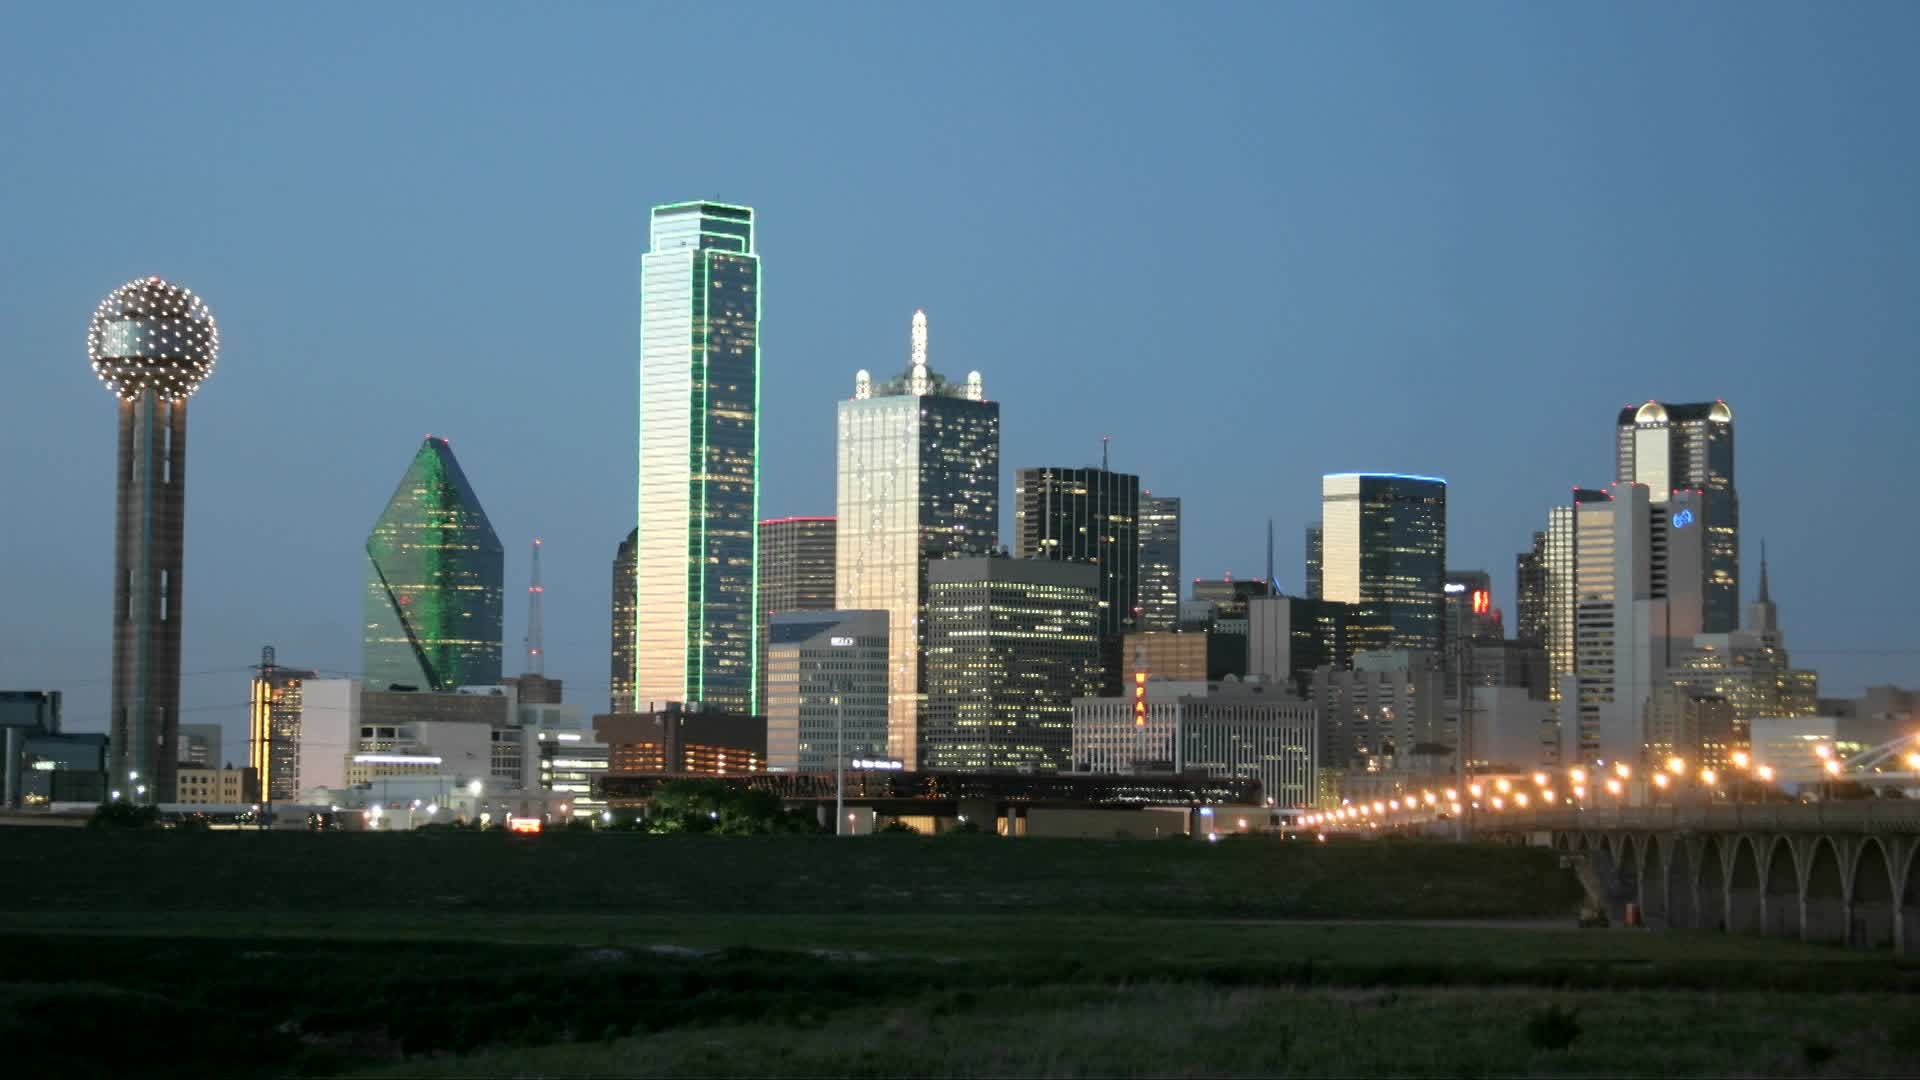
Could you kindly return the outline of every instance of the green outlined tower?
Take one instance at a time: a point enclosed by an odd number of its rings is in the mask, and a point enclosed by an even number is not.
[[[705,201],[658,206],[652,210],[649,251],[642,257],[636,561],[635,708],[645,710],[654,702],[700,702],[708,707],[756,714],[758,457],[760,272],[750,208]]]
[[[504,578],[504,549],[446,440],[428,435],[368,536],[362,673],[370,687],[384,689],[397,685],[428,691],[452,690],[461,686],[497,685],[501,678]]]

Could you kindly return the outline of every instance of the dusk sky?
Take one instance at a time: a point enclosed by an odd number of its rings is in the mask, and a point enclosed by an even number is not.
[[[1301,586],[1301,527],[1316,519],[1322,472],[1389,469],[1449,478],[1451,566],[1490,570],[1512,626],[1513,559],[1571,488],[1611,482],[1614,413],[1629,401],[1727,399],[1735,411],[1748,599],[1765,539],[1789,645],[1830,694],[1920,680],[1913,413],[1920,375],[1920,4],[1279,4],[1238,5],[451,4],[17,6],[0,38],[0,356],[11,375],[1,433],[0,688],[65,690],[70,729],[104,729],[109,677],[115,407],[86,366],[84,328],[98,299],[132,277],[162,274],[205,296],[222,328],[220,365],[190,406],[183,722],[225,722],[227,759],[243,758],[247,667],[270,642],[284,664],[350,673],[359,666],[365,536],[425,433],[447,436],[509,552],[506,671],[519,671],[529,540],[545,537],[547,666],[590,711],[606,708],[610,560],[634,520],[638,279],[650,205],[706,196],[755,206],[763,276],[763,516],[833,513],[835,408],[862,366],[889,375],[905,367],[912,310],[929,312],[932,366],[956,378],[977,367],[1003,411],[1003,519],[1016,467],[1094,463],[1110,434],[1114,465],[1185,501],[1185,577],[1261,573],[1266,518],[1275,519],[1281,586]]]

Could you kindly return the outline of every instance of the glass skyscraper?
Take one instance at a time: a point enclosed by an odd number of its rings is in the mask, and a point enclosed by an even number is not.
[[[1440,651],[1445,646],[1444,599],[1446,548],[1446,483],[1443,479],[1393,474],[1336,474],[1323,477],[1321,596],[1326,599],[1365,606],[1378,622],[1387,646]]]
[[[1647,486],[1652,507],[1665,509],[1676,492],[1697,492],[1701,508],[1699,526],[1705,534],[1702,613],[1705,633],[1727,633],[1739,629],[1739,505],[1734,483],[1734,445],[1733,414],[1725,401],[1679,404],[1650,401],[1643,405],[1621,409],[1616,422],[1616,481]]]
[[[696,702],[741,713],[756,713],[757,546],[760,271],[750,208],[702,201],[656,207],[651,214],[650,248],[642,262],[636,585],[635,699],[640,710],[655,702]]]
[[[767,711],[767,653],[772,615],[835,610],[835,518],[814,516],[771,519],[758,522],[759,562],[759,645],[761,656],[758,690],[763,711]]]
[[[1139,501],[1138,520],[1139,535],[1140,629],[1170,630],[1178,626],[1181,591],[1181,502],[1178,497],[1158,496],[1143,490]]]
[[[615,713],[634,712],[633,700],[636,614],[635,583],[637,530],[632,530],[618,547],[613,565],[610,616],[611,633],[610,650],[610,711]]]
[[[373,690],[407,685],[425,691],[445,691],[468,685],[497,685],[501,679],[504,566],[503,547],[445,438],[427,437],[368,536],[362,673]]]
[[[1139,477],[1099,468],[1029,468],[1016,473],[1014,557],[1094,564],[1100,573],[1100,632],[1105,639],[1116,639],[1123,633],[1138,628],[1140,598]]]
[[[926,313],[914,313],[909,366],[897,379],[877,384],[865,369],[856,376],[855,395],[838,406],[836,594],[839,609],[886,610],[889,621],[889,755],[917,768],[921,709],[925,692],[922,671],[927,560],[954,554],[985,554],[997,546],[999,503],[999,405],[985,399],[980,372],[971,372],[963,384],[950,383],[929,367]]]

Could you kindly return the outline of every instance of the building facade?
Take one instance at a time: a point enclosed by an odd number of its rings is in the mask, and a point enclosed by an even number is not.
[[[888,619],[886,611],[801,611],[776,614],[771,629],[768,652],[767,760],[769,768],[786,771],[832,770],[836,761],[887,757]]]
[[[1099,570],[1100,631],[1104,639],[1115,639],[1138,626],[1140,596],[1139,477],[1100,468],[1031,468],[1017,471],[1013,556],[1017,559],[1043,559],[1090,564]]]
[[[759,694],[763,711],[769,710],[765,702],[768,684],[766,653],[771,616],[781,613],[831,611],[835,606],[835,519],[831,517],[788,517],[758,522],[759,564],[759,648],[762,659],[759,671]]]
[[[502,672],[504,550],[446,438],[426,437],[367,538],[362,675],[372,686],[441,691],[469,685],[498,685]]]
[[[610,659],[610,712],[632,711],[636,670],[635,666],[637,529],[630,532],[617,549],[612,571]]]
[[[1138,509],[1140,604],[1139,628],[1146,630],[1170,630],[1178,625],[1181,587],[1181,500],[1177,497],[1153,495],[1150,491],[1142,491]]]
[[[1505,637],[1504,615],[1493,603],[1492,577],[1487,572],[1476,570],[1449,570],[1443,588],[1446,640],[1451,643],[1501,639]]]
[[[1323,597],[1324,581],[1323,572],[1324,549],[1323,528],[1319,525],[1307,525],[1305,531],[1304,596],[1309,599],[1319,599]]]
[[[1446,481],[1437,478],[1384,474],[1339,474],[1323,477],[1322,538],[1322,596],[1328,599],[1356,605],[1377,614],[1391,646],[1442,651],[1445,647],[1444,594],[1446,554]]]
[[[1284,596],[1265,596],[1249,599],[1245,675],[1304,693],[1316,670],[1323,668],[1345,669],[1350,665],[1352,653],[1379,645],[1370,641],[1355,648],[1356,626],[1354,606],[1333,601]]]
[[[1355,654],[1351,670],[1324,668],[1315,673],[1310,699],[1318,709],[1320,763],[1324,768],[1375,773],[1406,764],[1420,746],[1452,740],[1445,723],[1445,672],[1437,654],[1424,650],[1389,649]]]
[[[634,713],[595,716],[592,721],[596,740],[608,749],[608,776],[655,774],[730,776],[766,771],[767,729],[765,718],[664,702],[661,708]]]
[[[980,372],[971,372],[963,384],[950,383],[929,366],[926,313],[916,311],[912,324],[910,361],[906,372],[890,382],[875,382],[867,371],[857,373],[854,397],[839,403],[837,445],[836,607],[849,610],[885,610],[889,620],[889,756],[916,768],[926,690],[923,672],[928,563],[950,555],[984,555],[998,547],[1000,406],[985,398]]]
[[[1073,701],[1072,770],[1097,774],[1196,773],[1210,777],[1258,780],[1263,798],[1280,807],[1311,806],[1318,787],[1317,721],[1313,707],[1277,687],[1257,681],[1231,679],[1214,682],[1149,681],[1145,710],[1136,709],[1131,698],[1081,698]]]
[[[642,259],[638,511],[636,546],[636,701],[696,701],[745,713],[756,712],[758,453],[760,271],[751,208],[702,201],[655,207],[651,214],[649,250]]]
[[[191,291],[155,276],[126,283],[101,300],[90,322],[87,337],[89,359],[96,376],[118,400],[112,683],[109,722],[112,783],[127,785],[127,799],[160,804],[173,800],[178,751],[188,399],[213,369],[219,348],[218,328],[207,305]]]
[[[936,559],[927,566],[929,589],[926,658],[927,705],[920,754],[925,768],[970,771],[1013,769],[1065,770],[1071,750],[1072,699],[1096,694],[1100,686],[1099,573],[1090,565],[996,557]]]
[[[1535,531],[1530,550],[1516,555],[1515,598],[1515,635],[1518,640],[1546,643],[1550,624],[1547,605],[1547,584],[1546,531]]]
[[[178,765],[217,768],[224,764],[223,755],[224,728],[217,724],[180,724]]]
[[[1616,419],[1616,481],[1647,486],[1652,507],[1674,516],[1690,512],[1689,520],[1703,535],[1701,565],[1684,569],[1696,578],[1676,587],[1701,596],[1703,633],[1725,633],[1739,627],[1739,503],[1734,481],[1734,430],[1732,409],[1723,401],[1678,404],[1650,401],[1640,406],[1623,408]],[[1691,506],[1670,505],[1682,492],[1693,497]]]
[[[262,663],[256,670],[250,686],[248,762],[258,779],[262,799],[282,803],[296,799],[302,788],[299,775],[299,745],[304,713],[304,683],[316,677],[316,672],[277,666],[272,648],[263,649]]]

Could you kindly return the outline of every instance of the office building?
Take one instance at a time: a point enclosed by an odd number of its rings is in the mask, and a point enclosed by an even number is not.
[[[1749,729],[1745,723],[1737,723],[1731,703],[1719,695],[1698,693],[1685,687],[1661,686],[1651,690],[1646,711],[1646,742],[1644,759],[1651,768],[1677,755],[1696,769],[1703,766],[1725,771],[1731,763],[1733,752],[1749,750]]]
[[[936,559],[927,565],[928,593],[926,664],[927,705],[921,740],[921,758],[926,768],[971,771],[1005,769],[1061,770],[1067,767],[1071,744],[1072,699],[1096,694],[1100,686],[1099,571],[1090,565],[994,557]]]
[[[1550,698],[1557,702],[1566,678],[1573,674],[1576,612],[1574,512],[1584,490],[1575,488],[1571,504],[1550,508],[1543,543],[1545,643],[1549,673]]]
[[[890,633],[889,756],[916,769],[926,688],[923,673],[927,562],[951,555],[984,555],[998,546],[999,486],[999,404],[986,399],[979,371],[971,372],[963,384],[950,383],[930,367],[926,313],[917,311],[912,319],[910,360],[906,372],[890,382],[876,382],[864,369],[856,376],[854,397],[839,402],[837,448],[836,607],[849,610],[885,610]]]
[[[54,802],[99,802],[107,800],[107,736],[100,734],[67,734],[62,731],[62,697],[59,691],[0,691],[0,789],[0,808],[42,807]]]
[[[1228,632],[1202,624],[1165,631],[1143,631],[1124,635],[1121,646],[1123,685],[1131,686],[1136,672],[1146,671],[1154,677],[1183,682],[1216,681],[1234,675],[1246,674],[1248,657],[1247,634],[1238,631]]]
[[[1492,576],[1480,570],[1449,570],[1446,575],[1443,591],[1446,639],[1449,643],[1499,640],[1505,637],[1504,613],[1492,604]]]
[[[1472,769],[1488,771],[1525,771],[1559,764],[1560,737],[1552,703],[1523,687],[1500,685],[1475,685],[1470,688],[1468,716],[1471,722],[1471,739],[1467,750]],[[1460,717],[1454,715],[1449,722],[1457,726]]]
[[[1677,519],[1683,512],[1702,535],[1701,565],[1674,568],[1689,575],[1689,581],[1675,584],[1677,591],[1702,596],[1702,633],[1725,633],[1739,628],[1739,505],[1735,485],[1733,412],[1724,401],[1682,404],[1651,402],[1621,409],[1616,421],[1616,479],[1620,484],[1635,483],[1648,487],[1652,507]],[[1690,505],[1669,505],[1683,492],[1693,496]]]
[[[1259,780],[1262,797],[1278,807],[1310,806],[1317,787],[1316,717],[1313,708],[1281,688],[1252,679],[1191,683],[1155,679],[1147,682],[1144,712],[1126,697],[1081,698],[1073,702],[1071,763],[1074,771],[1101,774],[1189,774]]]
[[[758,453],[760,271],[751,208],[701,201],[656,207],[651,213],[650,248],[642,259],[636,606],[636,700],[697,702],[746,713],[756,713]]]
[[[234,768],[182,763],[178,769],[175,804],[191,806],[249,806],[260,802],[258,776],[250,766]]]
[[[1548,641],[1550,621],[1548,610],[1547,535],[1544,530],[1533,532],[1531,550],[1516,555],[1515,635],[1518,640],[1542,643]]]
[[[758,689],[763,711],[772,712],[765,703],[768,685],[766,653],[771,616],[781,613],[831,611],[835,606],[835,519],[831,517],[788,517],[758,522],[759,566],[759,646],[761,658]]]
[[[613,565],[611,600],[610,683],[610,712],[632,712],[635,666],[637,528],[619,545]]]
[[[372,686],[443,692],[464,685],[498,685],[502,672],[504,550],[446,438],[426,437],[367,537],[362,673]]]
[[[1100,633],[1104,639],[1114,639],[1138,626],[1140,546],[1138,519],[1140,500],[1138,477],[1101,468],[1028,468],[1017,471],[1013,556],[1017,559],[1045,559],[1094,565],[1099,571]]]
[[[1178,625],[1181,583],[1181,500],[1177,497],[1157,496],[1143,489],[1138,507],[1140,604],[1139,628],[1145,630],[1170,630]]]
[[[563,680],[535,673],[527,673],[517,676],[506,677],[500,680],[500,686],[518,703],[530,705],[556,705],[562,703],[564,694]]]
[[[1304,596],[1309,599],[1321,599],[1323,595],[1323,562],[1324,558],[1323,531],[1321,525],[1307,525],[1305,529],[1305,559]]]
[[[173,800],[178,748],[185,505],[187,401],[214,368],[219,346],[218,328],[207,305],[189,290],[154,276],[123,284],[101,300],[88,326],[87,347],[94,374],[118,400],[118,434],[111,701],[109,717],[110,775],[129,787],[128,799],[162,804]]]
[[[1545,701],[1553,698],[1550,669],[1544,645],[1523,639],[1485,639],[1467,644],[1467,682],[1474,686],[1507,688],[1524,691],[1526,696]],[[1454,684],[1449,682],[1449,693],[1453,692]]]
[[[1317,707],[1320,727],[1318,741],[1322,768],[1374,772],[1405,766],[1418,747],[1453,741],[1446,729],[1444,709],[1444,669],[1437,654],[1424,650],[1388,649],[1355,653],[1350,671],[1325,667],[1314,673],[1310,700]]]
[[[644,712],[595,716],[592,722],[596,740],[608,749],[608,777],[658,773],[727,776],[760,772],[766,769],[767,733],[766,718],[664,702]]]
[[[1323,668],[1346,669],[1354,652],[1380,646],[1379,642],[1365,642],[1355,648],[1356,624],[1355,606],[1332,601],[1275,595],[1249,599],[1246,675],[1305,694],[1314,672]]]
[[[278,666],[272,646],[263,648],[262,659],[251,682],[249,704],[248,764],[258,779],[262,799],[277,803],[295,800],[302,789],[299,773],[301,727],[304,719],[304,684],[317,676],[315,672]]]
[[[219,724],[180,724],[178,747],[178,766],[192,765],[207,768],[218,768],[224,763],[222,746],[224,738],[223,727]]]
[[[1444,595],[1446,552],[1446,482],[1437,478],[1384,474],[1339,474],[1323,477],[1322,538],[1322,597],[1355,605],[1376,613],[1391,646],[1439,651],[1445,648]]]
[[[1824,782],[1828,778],[1824,764],[1829,758],[1848,759],[1881,746],[1899,736],[1911,734],[1911,729],[1897,729],[1867,717],[1842,717],[1818,715],[1801,717],[1761,717],[1754,720],[1749,729],[1751,760],[1773,768],[1777,781],[1800,785]]]
[[[767,767],[784,771],[820,771],[834,768],[835,760],[884,759],[887,754],[888,622],[886,611],[795,611],[774,615],[765,667],[768,673]]]
[[[1217,624],[1223,622],[1231,624],[1241,623],[1248,618],[1249,604],[1253,598],[1274,595],[1275,591],[1270,582],[1260,578],[1236,580],[1229,576],[1221,579],[1195,579],[1190,587],[1193,604],[1210,606],[1203,616],[1190,619],[1191,611],[1183,610],[1182,623],[1199,621]]]

